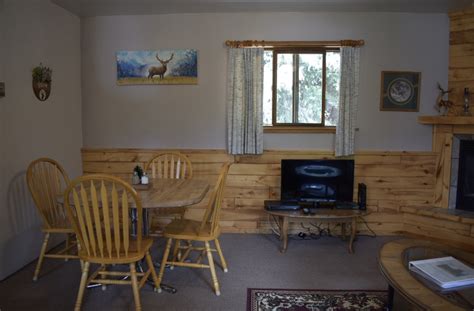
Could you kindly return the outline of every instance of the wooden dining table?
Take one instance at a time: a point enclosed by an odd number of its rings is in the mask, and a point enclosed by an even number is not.
[[[150,209],[160,208],[185,207],[193,205],[201,202],[208,192],[210,185],[207,181],[198,179],[150,179],[150,183],[146,185],[131,185],[137,192],[140,198],[143,210],[142,214],[143,220],[143,234],[148,236],[149,230],[149,222],[148,215]],[[132,226],[132,232],[137,232],[136,223],[137,216],[134,201],[130,201]],[[64,199],[63,195],[59,195],[56,200],[60,204],[64,204]]]
[[[143,209],[143,226],[144,234],[148,235],[148,210],[156,208],[185,207],[196,204],[202,201],[210,187],[209,183],[207,181],[198,179],[150,179],[150,185],[135,185],[134,187],[139,195]]]
[[[134,186],[140,197],[143,209],[157,208],[178,207],[189,206],[200,202],[205,196],[210,186],[207,181],[198,179],[150,179],[150,185],[138,185]]]

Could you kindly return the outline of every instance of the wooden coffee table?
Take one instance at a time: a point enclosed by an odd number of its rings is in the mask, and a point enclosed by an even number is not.
[[[402,239],[386,243],[379,252],[379,266],[382,273],[389,284],[389,309],[393,308],[393,295],[395,291],[411,304],[422,310],[438,310],[442,311],[451,310],[474,310],[474,287],[469,287],[459,288],[455,290],[444,290],[414,273],[408,270],[408,261],[415,260],[452,256],[460,260],[469,265],[474,265],[474,253],[435,242],[425,240],[407,239]]]
[[[273,216],[278,217],[280,230],[280,239],[282,243],[280,251],[283,253],[286,252],[288,244],[288,232],[289,222],[294,220],[311,219],[316,219],[337,222],[342,224],[342,236],[345,238],[346,224],[351,224],[351,233],[348,247],[349,253],[354,253],[353,244],[356,235],[357,223],[357,219],[358,217],[367,215],[367,211],[343,209],[314,209],[312,214],[304,214],[302,210],[292,211],[274,211],[266,210],[267,213]]]

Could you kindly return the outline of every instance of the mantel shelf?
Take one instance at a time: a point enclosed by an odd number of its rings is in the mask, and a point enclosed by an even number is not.
[[[422,124],[443,125],[473,125],[474,127],[474,116],[419,116],[418,118],[418,122]]]

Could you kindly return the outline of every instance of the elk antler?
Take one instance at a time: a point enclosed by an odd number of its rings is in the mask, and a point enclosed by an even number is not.
[[[438,83],[438,89],[440,90],[441,94],[447,94],[451,92],[452,90],[452,89],[445,91],[441,86],[439,82]]]
[[[159,58],[158,53],[156,55],[157,60],[161,63],[164,64],[162,63],[167,63],[173,59],[174,53],[172,53],[170,58],[168,60],[164,61]]]

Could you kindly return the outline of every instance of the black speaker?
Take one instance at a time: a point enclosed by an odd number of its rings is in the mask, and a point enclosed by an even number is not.
[[[367,206],[367,186],[363,183],[359,183],[358,186],[358,201],[359,209],[362,210],[366,210]]]

